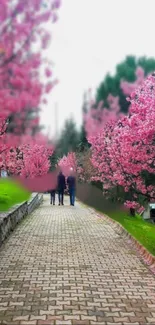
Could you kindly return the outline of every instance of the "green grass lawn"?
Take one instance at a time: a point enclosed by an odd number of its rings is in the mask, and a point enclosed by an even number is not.
[[[119,211],[114,211],[116,212],[111,212],[109,215],[109,217],[118,222],[132,235],[152,254],[155,255],[155,225],[149,223],[143,220],[140,216],[132,217],[129,216],[125,213],[127,212]],[[103,210],[102,213],[104,213]]]
[[[24,188],[19,184],[7,178],[6,179],[2,178],[0,180],[0,212],[5,211],[6,211],[13,206],[29,199],[31,194]]]

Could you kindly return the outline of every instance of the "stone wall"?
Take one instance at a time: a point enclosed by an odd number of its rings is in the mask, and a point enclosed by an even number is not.
[[[17,205],[13,207],[6,212],[2,213],[0,213],[0,246],[9,235],[11,231],[13,231],[17,224],[26,216],[31,213],[34,209],[40,205],[43,199],[43,195],[41,194],[36,193],[32,193],[30,200]]]
[[[27,203],[28,207],[28,214],[29,214],[37,207],[42,203],[43,199],[43,195],[41,194],[36,193],[32,193],[31,198]]]

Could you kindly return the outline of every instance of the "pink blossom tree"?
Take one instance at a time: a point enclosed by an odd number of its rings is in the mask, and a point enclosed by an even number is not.
[[[24,113],[37,110],[42,96],[49,91],[53,84],[49,79],[52,75],[52,73],[48,66],[48,62],[43,57],[41,50],[46,48],[50,39],[50,35],[43,26],[48,21],[55,22],[57,8],[59,7],[61,1],[55,0],[51,0],[42,2],[42,0],[35,0],[23,2],[19,0],[15,2],[13,1],[3,0],[1,6],[0,20],[1,24],[0,33],[1,39],[0,46],[1,50],[0,57],[0,109],[3,118],[5,113],[5,118],[15,113],[19,115],[21,113],[20,117],[23,118]],[[41,66],[45,66],[45,75],[48,80],[44,82],[40,82],[40,70]],[[39,49],[36,53],[35,47]]]
[[[43,168],[43,174],[48,168],[48,143],[44,144],[46,148],[43,151],[43,147],[38,140],[33,141],[33,137],[39,130],[39,107],[41,103],[46,97],[46,93],[52,90],[57,81],[53,79],[53,74],[48,61],[43,57],[44,49],[46,49],[50,40],[50,34],[45,27],[47,22],[54,23],[57,19],[57,10],[60,5],[60,0],[50,0],[46,1],[39,0],[15,1],[2,0],[0,4],[0,98],[0,167],[6,168],[17,173],[20,171],[23,175],[25,167],[25,175],[31,176],[37,173],[37,167],[39,175],[41,172],[41,163]],[[28,167],[28,149],[35,162]],[[41,81],[41,71],[45,70],[45,82]],[[22,144],[26,142],[29,136],[29,147]],[[27,169],[33,166],[32,171]],[[38,158],[37,153],[36,146],[38,146]]]
[[[58,165],[66,177],[69,176],[71,169],[76,173],[78,181],[85,182],[91,182],[91,179],[95,173],[96,172],[94,168],[93,167],[91,160],[91,152],[89,149],[85,149],[82,153],[77,151],[78,152],[69,152],[67,156],[63,156],[58,162]]]
[[[115,73],[112,75],[109,73],[105,76],[103,80],[98,86],[96,90],[96,96],[95,96],[97,103],[103,100],[108,108],[107,98],[110,93],[114,96],[119,96],[119,103],[121,107],[121,111],[127,114],[129,109],[129,104],[126,100],[126,93],[123,92],[126,90],[131,92],[136,87],[140,85],[140,82],[144,80],[144,78],[151,74],[155,69],[155,59],[147,57],[136,57],[132,55],[126,57],[123,61],[116,65]]]
[[[65,156],[63,156],[60,160],[59,158],[58,165],[59,167],[62,171],[66,177],[68,177],[70,173],[70,171],[72,168],[75,173],[76,173],[77,169],[77,165],[76,154],[74,152],[70,152]]]
[[[119,104],[119,96],[115,97],[113,95],[109,94],[107,98],[108,108],[104,106],[104,102],[102,101],[97,104],[92,98],[88,104],[88,108],[87,110],[83,115],[84,125],[87,136],[94,135],[102,130],[107,122],[114,121],[116,121],[125,115],[121,112],[121,108]],[[124,94],[129,96],[137,87],[141,85],[145,78],[145,74],[143,69],[142,67],[138,67],[135,72],[136,78],[135,82],[131,83],[124,80],[121,80],[120,86]]]
[[[141,201],[145,201],[155,200],[155,182],[154,178],[155,156],[155,133],[154,129],[155,117],[155,113],[154,109],[155,103],[155,81],[154,74],[146,79],[141,86],[136,89],[131,95],[130,99],[131,105],[129,115],[122,118],[117,122],[111,123],[107,123],[103,130],[93,137],[90,137],[89,140],[92,146],[92,162],[98,174],[95,178],[99,180],[103,183],[104,190],[108,192],[112,188],[119,186],[123,188],[126,194],[126,205],[131,208],[135,208]]]
[[[101,131],[102,131],[105,126],[107,122],[114,121],[115,121],[125,115],[120,112],[119,99],[120,98],[109,95],[107,100],[109,105],[109,108],[104,107],[104,103],[102,102],[101,102],[97,105],[94,100],[89,103],[89,107],[88,112],[84,113],[84,118],[83,116],[85,130],[88,138],[95,135]]]
[[[17,175],[26,178],[30,177],[31,178],[44,175],[48,173],[50,167],[50,163],[49,158],[53,153],[53,148],[51,144],[48,144],[48,139],[45,137],[37,134],[37,136],[33,138],[29,136],[26,137],[24,136],[20,145],[12,147],[11,150],[7,150],[5,156],[5,168],[10,175]]]
[[[76,152],[77,166],[78,166],[77,168],[78,180],[85,183],[90,183],[92,179],[93,175],[94,177],[96,173],[95,167],[94,169],[91,159],[91,150],[88,148],[84,148],[86,149],[81,152]]]

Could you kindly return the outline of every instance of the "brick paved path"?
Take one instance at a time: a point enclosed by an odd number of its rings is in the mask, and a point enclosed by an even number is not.
[[[53,325],[64,324],[68,325],[131,324],[155,324],[155,278],[120,236],[116,234],[114,230],[107,221],[101,220],[78,204],[74,207],[65,206],[61,207],[49,205],[49,199],[46,195],[44,203],[20,224],[2,247],[0,251],[0,324],[33,325]]]

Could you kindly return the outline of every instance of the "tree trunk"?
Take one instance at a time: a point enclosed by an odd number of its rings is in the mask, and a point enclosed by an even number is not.
[[[134,208],[130,208],[130,216],[135,216],[135,209]]]

